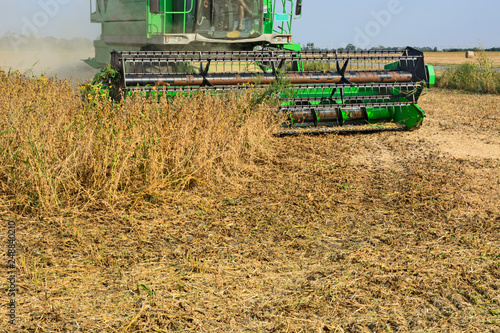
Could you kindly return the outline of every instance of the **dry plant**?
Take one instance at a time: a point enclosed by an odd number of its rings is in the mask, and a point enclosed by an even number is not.
[[[450,67],[443,72],[437,79],[437,86],[444,88],[458,89],[478,93],[500,94],[500,73],[497,72],[493,66],[493,61],[488,56],[487,52],[483,50],[478,53],[476,64],[469,62],[461,64],[456,67]]]
[[[428,116],[419,131],[360,135],[329,135],[276,138],[271,135],[280,122],[264,104],[253,108],[253,93],[233,93],[223,96],[200,95],[152,102],[144,98],[129,98],[117,106],[96,93],[82,100],[69,84],[43,78],[35,79],[3,73],[0,79],[1,214],[17,220],[17,279],[18,325],[0,325],[0,332],[435,332],[498,332],[500,309],[500,159],[499,96],[466,94],[432,88],[420,101]],[[3,285],[0,304],[9,302]],[[8,258],[3,250],[0,260],[3,269]],[[0,247],[7,248],[6,239],[0,237]],[[0,323],[6,321],[6,311],[0,313]]]
[[[425,52],[424,57],[426,63],[433,65],[442,66],[459,65],[464,63],[470,61],[470,59],[466,58],[463,52],[443,52]],[[500,65],[500,52],[489,51],[485,51],[489,59],[493,60],[493,66],[498,68]],[[478,51],[474,51],[476,56]]]
[[[83,210],[105,206],[115,209],[127,209],[145,200],[149,202],[161,201],[167,191],[174,189],[185,189],[197,184],[209,187],[220,182],[230,182],[249,173],[259,160],[266,159],[267,147],[273,139],[272,135],[280,121],[267,103],[248,107],[255,92],[247,91],[228,93],[221,96],[213,96],[208,93],[198,93],[193,96],[179,95],[172,101],[163,98],[158,101],[139,96],[128,98],[121,104],[112,103],[104,94],[85,94],[83,101],[68,83],[42,77],[31,79],[18,74],[3,72],[0,77],[0,147],[0,177],[3,185],[1,191],[5,205],[22,213],[39,213],[44,214],[62,212],[73,207],[79,207]]]

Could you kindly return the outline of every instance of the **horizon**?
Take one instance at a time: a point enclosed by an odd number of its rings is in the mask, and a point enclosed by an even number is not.
[[[27,40],[35,40],[54,39],[58,41],[63,41],[84,40],[90,42],[94,41],[91,38],[83,36],[76,36],[67,38],[54,36],[39,36],[39,37],[32,35],[19,35],[8,30],[4,35],[0,36],[0,41],[4,41],[8,38],[21,38]],[[445,52],[443,51],[455,52],[450,50],[464,51],[469,50],[474,51],[483,50],[487,51],[491,49],[500,49],[500,42],[499,45],[490,47],[473,46],[469,47],[452,47],[443,49],[437,48],[436,52]],[[433,49],[437,47],[430,45],[407,45],[403,46],[399,45],[380,45],[362,49],[360,50],[378,49],[382,47],[386,49],[403,49],[406,47],[412,47],[418,49]],[[319,50],[332,50],[336,48],[321,47],[313,43],[315,48]],[[307,47],[308,42],[303,44],[301,44],[303,48]],[[435,52],[433,51],[425,50],[425,52]],[[342,46],[340,48],[344,48],[347,46]],[[1,47],[5,44],[0,44]],[[500,52],[495,50],[494,52]],[[25,43],[22,44],[26,45]]]
[[[389,47],[403,47],[409,45],[442,49],[459,48],[467,49],[482,46],[486,48],[500,47],[500,40],[497,33],[500,29],[500,22],[497,18],[497,14],[500,10],[500,2],[496,0],[483,0],[475,2],[464,0],[443,0],[438,3],[427,0],[416,1],[410,0],[357,0],[344,3],[328,0],[317,0],[303,5],[303,17],[293,22],[294,41],[302,44],[313,43],[320,48],[340,48],[350,44],[362,49],[376,47],[383,45]],[[0,37],[9,32],[20,35],[31,33],[37,37],[71,38],[82,37],[94,40],[100,35],[100,25],[90,23],[90,2],[66,0],[29,0],[14,3],[8,0],[0,0],[3,10],[0,14]]]

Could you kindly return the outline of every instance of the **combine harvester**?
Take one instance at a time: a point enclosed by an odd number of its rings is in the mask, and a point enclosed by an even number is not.
[[[287,114],[288,120],[280,134],[294,134],[306,132],[370,131],[388,129],[415,129],[420,127],[425,116],[424,112],[416,103],[425,87],[431,87],[435,80],[433,67],[424,63],[424,53],[409,47],[402,51],[301,51],[300,45],[293,42],[291,32],[294,19],[300,18],[302,13],[302,0],[91,0],[91,22],[103,24],[101,39],[94,42],[97,57],[85,61],[91,66],[101,68],[109,64],[120,73],[120,91],[127,95],[137,91],[155,93],[162,91],[170,95],[182,92],[209,90],[217,92],[263,86],[284,81],[289,88],[279,93],[281,101],[280,112]]]

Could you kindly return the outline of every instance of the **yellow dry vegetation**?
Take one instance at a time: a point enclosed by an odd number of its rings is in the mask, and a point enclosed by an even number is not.
[[[251,92],[221,96],[202,95],[157,101],[137,97],[116,105],[99,94],[81,96],[67,84],[53,79],[30,79],[0,71],[0,207],[2,219],[17,221],[17,326],[1,325],[4,331],[97,332],[241,332],[250,331],[295,332],[442,331],[497,332],[499,323],[500,193],[500,97],[433,90],[420,99],[428,117],[420,130],[411,132],[384,132],[367,135],[328,135],[279,138],[273,135],[282,119],[276,118],[270,104],[251,107]],[[7,251],[0,252],[0,262],[7,263]],[[10,302],[5,292],[0,295],[2,305]],[[0,246],[7,249],[7,237],[1,237]],[[7,311],[2,311],[0,322],[7,322]],[[6,235],[7,223],[2,223],[0,234]]]
[[[442,66],[449,65],[457,65],[462,64],[467,62],[471,62],[476,63],[478,52],[476,52],[476,58],[467,59],[465,56],[465,52],[425,52],[424,55],[426,63],[433,65],[438,65]],[[500,52],[485,52],[487,57],[493,62],[493,67],[500,67]]]

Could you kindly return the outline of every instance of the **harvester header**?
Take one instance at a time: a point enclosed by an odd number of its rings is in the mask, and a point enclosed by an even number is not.
[[[180,92],[209,90],[217,93],[237,89],[262,88],[277,83],[284,83],[288,88],[278,93],[281,102],[279,110],[289,116],[281,134],[303,132],[302,128],[317,132],[340,131],[350,130],[356,125],[363,125],[366,130],[380,129],[380,123],[392,123],[392,129],[415,129],[421,125],[425,115],[417,103],[425,87],[431,87],[435,80],[433,67],[425,64],[423,53],[410,47],[400,51],[388,50],[360,51],[301,51],[300,45],[293,42],[291,32],[293,20],[302,14],[302,1],[284,0],[145,0],[141,1],[97,0],[97,10],[91,14],[93,21],[103,23],[102,39],[96,42],[96,58],[88,62],[101,64],[101,58],[120,74],[119,90],[124,94],[162,92],[172,96]]]
[[[263,87],[281,80],[289,84],[291,88],[279,95],[282,101],[280,111],[288,114],[291,129],[298,127],[335,127],[337,131],[341,126],[364,124],[377,124],[383,122],[393,122],[406,129],[413,129],[419,127],[424,117],[423,110],[415,104],[423,90],[429,83],[429,74],[421,52],[408,47],[404,52],[388,51],[331,51],[325,52],[273,51],[209,51],[205,52],[179,51],[163,52],[145,51],[140,52],[114,51],[112,58],[112,67],[120,72],[122,79],[121,90],[127,94],[134,92],[149,92],[161,90],[172,94],[179,90],[186,91],[212,90],[221,91]]]

